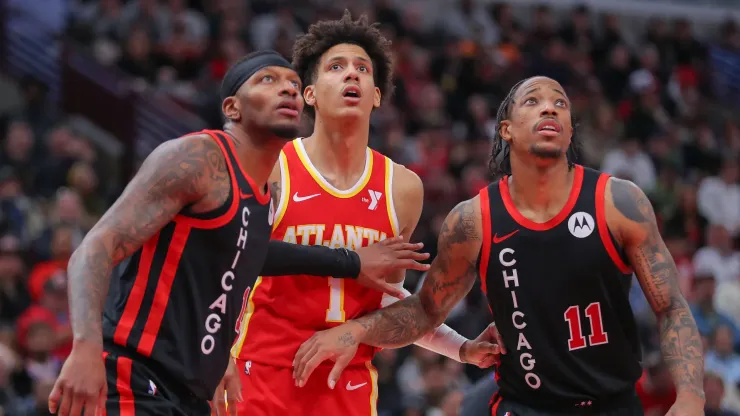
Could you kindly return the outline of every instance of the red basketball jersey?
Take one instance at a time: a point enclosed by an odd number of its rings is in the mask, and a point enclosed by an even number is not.
[[[296,139],[285,146],[279,158],[282,182],[281,199],[275,214],[272,238],[294,243],[309,245],[321,244],[334,248],[356,249],[398,234],[399,229],[392,198],[393,161],[368,148],[364,173],[351,189],[342,192],[327,182],[309,160],[301,139]],[[246,298],[238,328],[239,334],[231,353],[238,358],[280,367],[291,367],[294,356],[300,345],[316,332],[332,327],[380,308],[382,293],[362,286],[353,280],[297,275],[274,277],[260,277],[251,292]],[[377,349],[362,344],[351,364],[363,364],[372,359]]]

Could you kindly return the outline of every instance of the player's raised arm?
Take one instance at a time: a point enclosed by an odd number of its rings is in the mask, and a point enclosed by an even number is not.
[[[438,241],[438,252],[420,292],[394,304],[334,328],[316,334],[300,347],[294,361],[294,376],[302,386],[317,365],[327,359],[333,359],[337,362],[331,376],[330,387],[345,365],[350,361],[360,343],[386,348],[397,348],[410,344],[444,322],[452,308],[469,292],[475,281],[477,274],[476,264],[482,241],[482,230],[479,197],[459,203],[450,213],[443,224]]]
[[[220,149],[214,140],[206,136],[189,136],[164,143],[152,152],[118,199],[91,230],[71,257],[68,268],[70,280],[69,286],[71,323],[75,342],[88,342],[102,347],[101,322],[102,309],[109,285],[109,278],[112,268],[137,250],[176,215],[185,205],[196,202],[205,196],[206,181],[222,180],[228,185],[228,172]],[[228,197],[229,188],[213,186],[210,192],[225,192]]]
[[[616,231],[615,236],[621,241],[645,295],[658,318],[662,353],[671,373],[678,392],[677,400],[669,415],[686,414],[701,414],[704,405],[702,344],[698,330],[688,305],[679,288],[677,277],[678,273],[673,259],[660,235],[652,207],[647,197],[637,186],[626,180],[610,179],[607,189],[607,219],[611,229]]]

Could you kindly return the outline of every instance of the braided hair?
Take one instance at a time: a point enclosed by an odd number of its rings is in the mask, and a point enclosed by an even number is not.
[[[510,118],[514,102],[514,97],[519,88],[527,81],[532,78],[526,78],[516,83],[511,89],[501,103],[498,109],[496,119],[496,132],[492,142],[492,149],[489,161],[489,175],[492,180],[498,180],[507,175],[511,175],[510,146],[503,138],[500,132],[500,125],[502,121]],[[571,139],[571,143],[566,153],[569,170],[574,167],[580,145],[577,139],[576,130],[576,120],[571,112],[571,121],[573,129],[573,133]]]

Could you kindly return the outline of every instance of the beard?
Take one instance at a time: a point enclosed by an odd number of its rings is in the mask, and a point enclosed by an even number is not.
[[[292,124],[280,124],[274,125],[269,127],[269,131],[274,135],[280,138],[287,139],[292,139],[296,138],[299,132],[299,126]]]
[[[532,144],[529,149],[529,153],[537,157],[544,159],[557,159],[563,156],[564,152],[562,148],[552,148],[540,146],[537,144]]]

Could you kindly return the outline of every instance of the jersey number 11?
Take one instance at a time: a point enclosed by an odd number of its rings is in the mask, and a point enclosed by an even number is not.
[[[599,302],[595,302],[590,304],[585,308],[584,313],[590,324],[590,334],[588,338],[588,345],[582,330],[580,308],[578,305],[571,306],[564,312],[564,319],[568,324],[570,337],[568,342],[569,350],[571,351],[587,347],[600,345],[608,343],[608,334],[604,331],[601,311]]]

